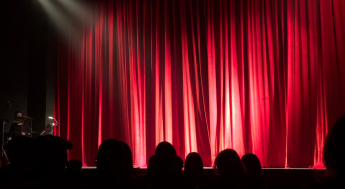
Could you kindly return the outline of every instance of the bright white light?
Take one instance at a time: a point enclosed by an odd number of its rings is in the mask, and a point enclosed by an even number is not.
[[[89,26],[92,22],[93,12],[87,8],[88,6],[74,0],[61,0],[57,1],[45,0],[37,0],[46,12],[51,21],[55,26],[58,31],[58,36],[61,36],[67,40],[66,43],[71,44],[71,48],[74,48],[74,50],[79,51],[80,40],[82,40],[84,26]]]
[[[47,117],[50,119],[55,119],[52,117]]]
[[[41,5],[45,10],[47,14],[53,22],[57,28],[61,33],[62,34],[67,38],[72,34],[73,36],[75,30],[71,24],[70,22],[70,18],[65,14],[64,14],[62,10],[58,9],[58,7],[50,1],[48,0],[39,0],[39,1]],[[71,27],[71,31],[70,29]]]

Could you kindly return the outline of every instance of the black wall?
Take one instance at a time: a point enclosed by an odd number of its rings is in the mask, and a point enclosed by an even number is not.
[[[56,36],[55,29],[51,24],[44,10],[37,1],[25,0],[2,0],[0,3],[0,31],[1,29],[0,42],[1,47],[0,54],[0,108],[1,114],[3,109],[8,105],[7,101],[11,102],[12,108],[8,108],[2,117],[11,120],[5,127],[5,131],[9,131],[15,111],[19,110],[23,111],[23,114],[33,118],[33,130],[38,132],[42,131],[45,125],[51,121],[46,118],[53,115],[55,80],[56,54]]]
[[[29,65],[28,56],[28,36],[27,17],[24,16],[28,14],[28,4],[23,1],[9,1],[5,0],[0,2],[0,25],[1,29],[0,42],[1,47],[0,54],[0,102],[0,109],[1,113],[7,105],[7,101],[11,101],[12,108],[8,108],[3,117],[8,119],[12,119],[16,110],[22,110],[25,116],[27,113],[28,79],[28,69]],[[9,127],[7,123],[5,130],[8,131]]]
[[[54,100],[56,65],[56,34],[55,27],[52,25],[50,20],[42,6],[38,3],[31,3],[30,8],[29,40],[28,38],[29,46],[29,57],[28,80],[28,104],[27,109],[28,115],[34,119],[33,130],[39,132],[43,130],[46,124],[52,121],[47,118],[50,116],[54,116]]]

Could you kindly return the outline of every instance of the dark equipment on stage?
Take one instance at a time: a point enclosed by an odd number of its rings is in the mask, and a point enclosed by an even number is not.
[[[53,128],[57,126],[58,124],[57,120],[53,117],[47,117],[50,119],[54,119],[54,123],[49,124],[44,128],[43,133],[42,131],[40,135],[42,136],[50,134],[54,133],[53,132]]]
[[[5,150],[7,147],[8,143],[11,139],[11,137],[9,133],[5,133],[4,127],[7,122],[8,124],[9,120],[7,119],[0,119],[0,122],[2,123],[2,127],[0,128],[2,147],[2,151],[1,155],[3,155],[5,154]],[[32,131],[32,123],[33,119],[32,118],[27,116],[22,116],[24,117],[17,117],[13,119],[13,122],[19,124],[21,123],[30,125],[30,132],[24,132],[26,136],[31,137],[32,137],[33,133],[40,133]],[[39,135],[43,136],[46,135],[53,134],[53,130],[58,124],[57,120],[53,117],[49,117],[49,119],[54,119],[54,123],[51,123],[47,125],[44,129]],[[11,107],[10,103],[8,101],[8,104],[2,113],[0,117],[1,118],[4,113],[8,107],[9,106]],[[21,130],[23,133],[23,128]]]
[[[51,124],[48,124],[40,135],[42,136],[47,135],[52,133],[53,129],[54,125],[53,127]]]
[[[25,124],[29,124],[30,128],[30,132],[25,132],[23,130],[23,124],[22,127],[21,132],[24,132],[25,133],[25,135],[32,138],[32,132],[33,134],[32,127],[32,123],[33,119],[32,118],[27,116],[22,116],[24,117],[17,117],[13,119],[13,122],[19,124],[21,123]]]
[[[10,108],[12,107],[10,102],[8,100],[7,102],[6,107],[5,107],[0,116],[0,121],[2,124],[1,131],[0,129],[1,133],[0,131],[1,135],[1,156],[5,155],[4,144],[5,146],[5,125],[8,121],[7,119],[3,119],[3,116],[9,106]]]
[[[24,116],[22,117],[18,117],[13,119],[14,123],[31,123],[33,119],[30,117]]]

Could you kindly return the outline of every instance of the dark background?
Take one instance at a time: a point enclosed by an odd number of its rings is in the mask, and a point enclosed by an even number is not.
[[[46,124],[53,122],[46,117],[54,115],[55,72],[56,66],[56,36],[55,29],[50,23],[45,13],[38,2],[29,0],[2,0],[0,3],[0,24],[1,28],[0,41],[1,48],[0,53],[0,92],[0,114],[2,113],[10,101],[12,108],[8,107],[5,113],[0,117],[5,118],[11,121],[5,125],[5,132],[9,131],[15,111],[21,110],[24,116],[28,116],[33,118],[33,130],[41,133]]]

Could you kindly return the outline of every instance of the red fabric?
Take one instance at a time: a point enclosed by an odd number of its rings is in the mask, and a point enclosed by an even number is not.
[[[84,21],[82,31],[75,36],[71,31],[67,43],[61,42],[59,51],[55,114],[60,124],[56,129],[56,134],[72,142],[74,146],[68,157],[80,159],[86,165],[94,165],[97,149],[101,142],[111,137],[128,143],[131,148],[136,166],[145,166],[150,156],[154,154],[155,146],[162,141],[172,142],[182,160],[189,152],[197,152],[202,156],[205,166],[210,166],[217,154],[223,149],[234,148],[240,156],[246,153],[255,153],[265,167],[305,167],[322,165],[322,149],[327,130],[345,111],[345,0],[241,0],[182,0],[178,1],[164,0],[119,0],[115,1],[95,1],[93,5],[92,22]]]

